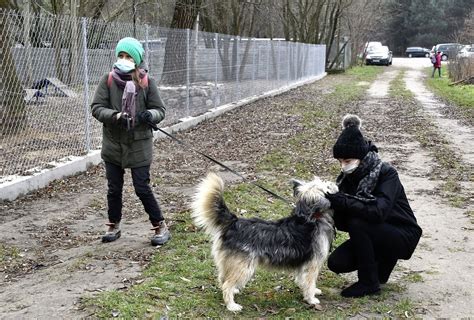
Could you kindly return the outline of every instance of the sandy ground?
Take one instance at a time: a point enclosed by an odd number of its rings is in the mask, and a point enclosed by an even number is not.
[[[438,196],[436,190],[443,181],[433,180],[430,176],[431,165],[434,161],[433,156],[423,150],[413,137],[405,135],[401,144],[380,145],[383,150],[382,157],[387,160],[395,162],[402,168],[399,172],[412,207],[423,230],[423,235],[412,259],[400,263],[404,272],[394,272],[394,278],[400,277],[408,271],[419,273],[424,281],[409,284],[406,296],[416,301],[423,301],[424,310],[420,310],[420,316],[457,318],[474,316],[473,292],[474,282],[474,267],[472,263],[474,256],[473,227],[465,213],[473,208],[472,203],[474,191],[473,181],[465,183],[463,193],[471,197],[470,208],[455,208]],[[362,115],[369,113],[379,113],[388,98],[385,82],[397,72],[397,67],[408,68],[404,77],[407,89],[413,92],[426,114],[462,159],[463,163],[472,171],[474,167],[474,133],[471,127],[465,126],[458,120],[448,118],[442,110],[449,107],[436,99],[423,83],[424,68],[431,65],[422,59],[395,59],[393,63],[395,70],[385,72],[370,88],[368,102],[363,110]],[[400,153],[401,148],[404,152]]]
[[[133,192],[129,177],[126,183],[124,201],[127,214],[123,227],[124,239],[105,245],[99,242],[106,216],[105,193],[106,185],[103,167],[99,166],[81,175],[53,183],[50,187],[12,202],[0,204],[0,244],[17,248],[17,258],[4,270],[0,270],[0,314],[2,319],[40,319],[83,318],[89,315],[78,308],[80,297],[105,290],[126,288],[134,283],[151,256],[161,249],[149,246],[149,224]],[[454,208],[439,194],[438,187],[443,181],[433,180],[430,176],[433,155],[421,147],[415,138],[401,128],[392,131],[394,123],[404,124],[404,111],[395,109],[388,94],[389,82],[405,67],[405,82],[420,103],[423,112],[451,144],[469,170],[473,170],[474,136],[472,129],[444,111],[450,108],[437,100],[422,83],[422,68],[429,65],[428,59],[415,59],[396,59],[371,86],[367,93],[366,102],[356,110],[367,125],[365,133],[380,146],[382,158],[396,165],[410,201],[424,233],[412,260],[400,262],[390,281],[395,281],[409,274],[419,274],[424,281],[408,283],[404,295],[421,307],[411,316],[456,318],[474,316],[472,289],[474,283],[472,225],[465,213],[472,208],[473,182],[464,182],[462,193],[471,197],[469,208]],[[218,120],[200,125],[211,128],[218,126],[220,137],[216,141],[194,137],[192,132],[182,135],[194,140],[195,146],[219,158],[220,150],[250,143],[240,141],[242,126],[238,124],[239,112],[246,113],[246,134],[254,143],[253,150],[286,140],[285,128],[290,127],[294,132],[300,129],[296,120],[282,115],[268,120],[264,112],[256,113],[245,107]],[[160,169],[152,168],[157,177],[153,182],[165,212],[176,212],[186,205],[184,199],[192,193],[195,183],[211,165],[201,161],[190,160],[183,151],[167,140],[156,144],[157,152],[155,163],[160,163]],[[283,100],[289,101],[301,99],[301,90],[260,102],[271,106]],[[337,77],[327,77],[318,86],[320,96],[331,92]],[[241,155],[237,152],[234,161],[225,162],[239,170],[253,171],[248,165],[237,161]],[[272,132],[271,128],[280,134],[273,134],[271,142],[261,140],[261,132]],[[247,157],[259,158],[258,152],[253,151]],[[310,96],[316,100],[317,93]]]

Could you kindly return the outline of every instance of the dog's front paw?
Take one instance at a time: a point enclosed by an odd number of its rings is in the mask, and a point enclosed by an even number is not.
[[[318,299],[314,297],[306,299],[305,300],[311,305],[315,305],[320,304],[320,303],[319,299]]]
[[[234,312],[238,312],[242,310],[242,306],[236,303],[231,303],[227,305],[227,309],[230,311]]]
[[[315,288],[315,295],[322,295],[322,291],[318,288]]]

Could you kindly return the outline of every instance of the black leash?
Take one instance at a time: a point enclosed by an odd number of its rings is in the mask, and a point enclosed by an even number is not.
[[[226,165],[196,149],[183,141],[177,138],[165,131],[157,127],[155,124],[149,123],[150,126],[155,130],[157,130],[169,137],[176,142],[181,145],[186,147],[222,167],[241,178],[246,182],[248,182],[246,178],[242,175]],[[294,204],[288,200],[259,184],[251,180],[250,183],[270,194],[274,197],[288,204],[294,208]]]

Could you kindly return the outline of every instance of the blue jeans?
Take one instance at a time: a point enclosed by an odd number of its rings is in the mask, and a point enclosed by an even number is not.
[[[135,193],[141,201],[146,211],[153,226],[157,226],[160,221],[164,220],[164,219],[157,201],[149,185],[150,181],[150,166],[143,166],[145,167],[131,168],[131,172]],[[119,166],[105,161],[106,174],[108,185],[107,199],[108,205],[108,218],[111,223],[117,223],[121,221],[122,215],[122,195],[124,180],[124,176],[125,170]]]

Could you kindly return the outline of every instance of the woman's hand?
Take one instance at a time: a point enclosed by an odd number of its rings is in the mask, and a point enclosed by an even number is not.
[[[127,113],[118,112],[120,113],[115,113],[113,116],[113,123],[124,128],[130,129],[131,122],[131,118],[129,117]]]
[[[137,114],[137,118],[140,123],[142,123],[146,124],[156,131],[158,128],[155,123],[152,122],[153,117],[150,111],[146,110],[147,111],[142,111],[138,113]]]
[[[347,197],[344,193],[340,192],[338,192],[333,194],[329,194],[329,193],[325,195],[328,200],[329,200],[331,204],[331,208],[338,211],[347,209]]]

